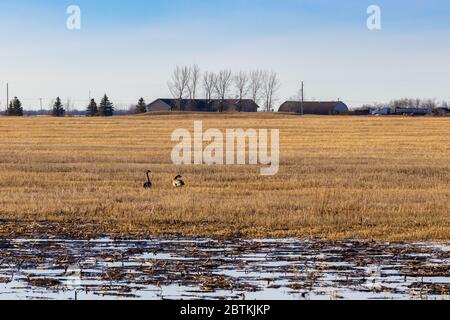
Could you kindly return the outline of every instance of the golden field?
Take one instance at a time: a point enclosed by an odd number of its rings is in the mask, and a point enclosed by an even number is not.
[[[450,241],[450,118],[301,117],[277,114],[168,114],[107,118],[0,118],[0,237],[62,236],[83,238],[105,235],[116,237],[147,237],[155,235],[270,237],[291,237],[334,239],[367,239],[397,241],[430,240]],[[204,128],[280,128],[281,162],[279,175],[266,177],[260,176],[260,166],[174,166],[171,162],[171,151],[175,144],[170,138],[175,127],[193,129],[193,120],[202,120]],[[150,191],[142,189],[147,169],[153,170],[155,188]],[[171,180],[178,174],[182,174],[188,186],[182,190],[173,190]]]

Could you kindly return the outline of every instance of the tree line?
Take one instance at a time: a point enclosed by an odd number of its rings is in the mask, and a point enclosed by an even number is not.
[[[86,116],[91,117],[106,117],[113,116],[115,111],[114,106],[106,94],[102,98],[98,105],[95,99],[91,99],[90,102],[86,108]],[[10,102],[6,110],[5,115],[8,116],[14,116],[19,117],[24,116],[24,110],[21,102],[18,97],[14,97]],[[61,97],[57,97],[52,104],[51,115],[55,117],[62,117],[66,116],[66,106],[62,102],[60,98]],[[144,99],[140,98],[137,104],[133,108],[132,113],[144,113],[148,110]]]
[[[445,101],[438,102],[434,99],[416,99],[404,98],[402,99],[397,99],[393,100],[387,104],[378,103],[370,104],[366,104],[361,107],[361,109],[377,109],[385,107],[388,107],[392,109],[400,108],[409,109],[413,108],[414,109],[427,109],[432,110],[440,108],[447,109],[449,108],[449,104]]]
[[[263,70],[241,71],[234,73],[229,69],[225,69],[218,72],[212,72],[208,71],[202,72],[196,64],[192,66],[177,66],[173,72],[171,78],[168,82],[168,88],[174,99],[178,100],[178,106],[181,110],[182,100],[187,99],[196,99],[200,97],[204,98],[208,103],[215,99],[223,102],[227,99],[235,99],[239,101],[246,99],[251,99],[259,105],[263,106],[264,111],[273,111],[275,107],[275,103],[277,99],[277,93],[280,87],[280,81],[276,72]]]

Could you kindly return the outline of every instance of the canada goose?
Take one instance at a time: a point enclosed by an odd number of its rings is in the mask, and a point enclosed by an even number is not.
[[[179,175],[175,177],[172,183],[174,188],[181,188],[185,186],[185,184],[180,175]]]
[[[150,178],[150,174],[152,173],[149,169],[146,174],[147,175],[147,179],[148,181],[144,183],[144,189],[151,189],[152,187],[152,183]]]

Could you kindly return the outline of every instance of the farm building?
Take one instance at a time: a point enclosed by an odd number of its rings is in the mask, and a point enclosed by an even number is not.
[[[148,112],[177,111],[202,112],[258,112],[259,106],[252,100],[247,99],[243,100],[228,99],[223,101],[216,99],[209,101],[205,99],[185,99],[181,100],[175,99],[158,99],[148,105],[147,108]]]
[[[370,115],[371,113],[371,109],[368,107],[364,107],[356,109],[355,109],[351,111],[351,114],[354,115],[361,116]]]
[[[433,110],[433,114],[437,116],[450,116],[450,108],[440,107],[442,108],[437,108]]]
[[[345,103],[338,101],[334,102],[303,102],[303,114],[320,115],[334,115],[348,113],[349,109]],[[297,101],[288,101],[280,105],[279,112],[296,113],[302,113],[302,103]]]
[[[394,112],[396,115],[414,115],[423,116],[432,114],[433,110],[429,108],[396,108],[395,107]]]

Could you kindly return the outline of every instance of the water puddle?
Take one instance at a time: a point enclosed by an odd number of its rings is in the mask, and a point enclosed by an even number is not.
[[[450,245],[421,243],[413,244],[346,241],[338,242],[306,241],[291,239],[246,241],[242,240],[186,239],[160,239],[133,241],[102,239],[90,241],[52,240],[0,240],[0,299],[244,299],[248,300],[259,299],[428,299],[450,299]]]

